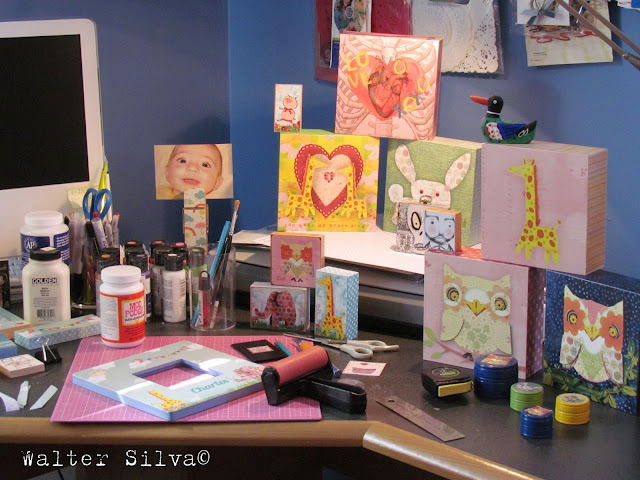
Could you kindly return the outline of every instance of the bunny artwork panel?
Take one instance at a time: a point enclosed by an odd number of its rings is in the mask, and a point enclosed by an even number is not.
[[[358,33],[342,33],[340,39],[335,128],[336,133],[343,133],[415,140],[429,140],[435,137],[437,130],[437,119],[439,95],[442,40],[438,38],[380,34]]]
[[[605,235],[607,179],[607,149],[599,148],[535,141],[527,145],[484,144],[482,148],[482,258],[584,275],[603,267],[605,262]]]
[[[461,232],[460,237],[462,246],[472,246],[480,242],[480,191],[479,166],[482,144],[478,143],[440,137],[436,137],[433,141],[419,141],[407,142],[391,138],[388,145],[383,227],[385,231],[396,232],[398,224],[398,209],[401,202],[423,203],[431,207],[461,212],[460,224]]]
[[[379,152],[379,138],[350,135],[338,135],[322,130],[304,130],[299,133],[280,133],[278,217],[278,231],[374,231],[376,226]]]
[[[552,271],[546,271],[545,346],[545,364],[544,383],[568,392],[584,394],[595,401],[635,415],[639,414],[638,393],[639,386],[638,363],[640,343],[640,280],[609,272],[599,270],[585,276]]]

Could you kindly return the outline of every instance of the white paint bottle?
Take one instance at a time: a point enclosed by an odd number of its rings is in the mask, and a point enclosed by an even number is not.
[[[46,247],[54,247],[60,250],[62,261],[69,266],[70,262],[69,229],[64,222],[62,213],[55,211],[34,211],[26,214],[24,218],[24,224],[20,230],[22,262],[23,268],[29,261],[29,253],[32,249]]]
[[[102,284],[100,288],[101,334],[103,343],[113,348],[127,348],[139,345],[144,341],[146,335],[145,314],[145,297],[144,288],[141,279],[141,268],[129,265],[117,265],[104,268],[101,273]]]
[[[164,293],[162,301],[163,307],[163,318],[165,322],[176,323],[186,320],[186,274],[184,268],[184,263],[183,256],[175,253],[166,254],[165,261],[165,268],[162,277],[163,291]]]
[[[24,320],[34,325],[38,325],[58,321],[65,321],[71,319],[70,294],[70,269],[62,260],[60,250],[53,247],[33,248],[29,253],[29,261],[22,271],[23,299]]]

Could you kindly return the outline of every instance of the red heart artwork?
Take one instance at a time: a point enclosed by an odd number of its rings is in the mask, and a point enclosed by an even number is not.
[[[314,187],[310,185],[310,189],[304,188],[307,181],[313,182],[313,172],[307,172],[310,158],[316,155],[323,155],[327,160],[327,165],[329,165],[333,159],[340,155],[347,156],[354,169],[354,191],[362,176],[363,170],[363,160],[358,150],[354,147],[350,145],[342,145],[333,150],[329,155],[324,148],[316,144],[306,144],[297,153],[294,163],[294,172],[299,186],[303,194],[309,189],[311,192],[311,199],[316,209],[326,218],[343,204],[347,198],[347,184],[338,192],[334,191],[327,194],[326,192],[320,195],[316,192]],[[321,180],[329,184],[337,177],[334,171],[330,172],[324,172]]]
[[[349,84],[358,98],[368,110],[381,120],[386,120],[398,114],[398,109],[406,110],[405,99],[411,94],[415,95],[418,91],[418,81],[426,75],[418,63],[411,59],[400,57],[385,64],[379,59],[369,55],[365,65],[360,65],[354,62],[350,67],[354,71],[348,72]]]

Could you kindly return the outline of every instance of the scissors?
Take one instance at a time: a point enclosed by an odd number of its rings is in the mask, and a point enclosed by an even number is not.
[[[383,351],[395,351],[399,350],[399,345],[387,345],[385,342],[377,340],[350,340],[345,342],[335,341],[327,339],[322,339],[286,333],[283,335],[306,340],[341,350],[356,359],[361,360],[373,357],[374,352]]]
[[[84,215],[87,220],[92,220],[94,212],[98,213],[100,219],[103,220],[111,206],[112,198],[110,190],[104,189],[97,190],[94,188],[89,188],[86,192],[83,198],[83,209]]]

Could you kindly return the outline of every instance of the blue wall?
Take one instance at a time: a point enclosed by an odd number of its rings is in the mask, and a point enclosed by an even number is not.
[[[0,4],[0,20],[87,17],[97,22],[105,146],[110,165],[116,210],[123,214],[122,238],[148,240],[161,237],[177,240],[181,234],[181,202],[155,200],[152,145],[166,143],[233,142],[235,194],[242,201],[238,228],[258,228],[276,222],[278,135],[272,131],[274,83],[300,83],[304,85],[303,126],[333,130],[336,85],[314,79],[314,1],[281,4],[277,2],[206,0],[150,2],[146,0],[3,0]],[[618,57],[610,64],[527,68],[523,36],[513,22],[513,6],[509,0],[500,0],[505,65],[503,76],[471,76],[443,74],[438,135],[482,142],[479,125],[484,111],[467,96],[499,94],[505,98],[504,118],[515,120],[539,120],[538,140],[604,147],[609,150],[607,245],[607,270],[640,277],[640,256],[635,253],[640,226],[635,208],[640,180],[636,125],[640,109],[639,72]],[[640,44],[640,12],[614,7],[610,8],[614,23],[636,42]],[[212,238],[217,236],[222,222],[231,214],[231,200],[208,201],[212,212]]]

